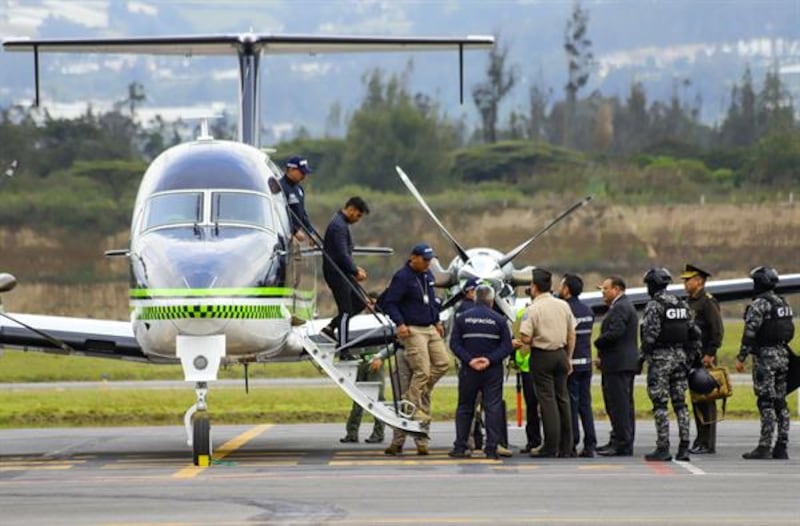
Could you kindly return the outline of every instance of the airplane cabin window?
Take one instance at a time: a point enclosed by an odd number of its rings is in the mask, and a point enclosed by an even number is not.
[[[270,207],[268,199],[264,195],[236,192],[214,192],[212,200],[212,222],[227,223],[243,223],[273,230]]]
[[[190,193],[174,193],[158,195],[151,198],[148,204],[144,227],[145,230],[153,228],[175,224],[198,223],[202,222],[202,194],[197,192]]]

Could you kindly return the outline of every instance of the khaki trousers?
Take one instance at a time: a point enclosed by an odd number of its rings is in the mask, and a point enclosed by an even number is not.
[[[434,326],[409,326],[410,333],[408,337],[399,339],[405,348],[405,354],[411,374],[409,387],[403,398],[417,406],[416,420],[430,420],[430,396],[434,386],[447,371],[449,367],[449,356],[444,341]]]

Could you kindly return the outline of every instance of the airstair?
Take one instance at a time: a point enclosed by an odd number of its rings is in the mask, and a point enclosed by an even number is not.
[[[378,400],[381,382],[356,381],[360,360],[340,360],[335,345],[322,338],[311,338],[307,336],[304,339],[305,348],[312,359],[351,399],[372,415],[389,426],[403,430],[410,433],[424,435],[428,435],[428,425],[412,419],[414,408],[407,402],[399,400],[399,396],[395,395],[395,401],[382,402]],[[389,379],[394,375],[388,374]]]

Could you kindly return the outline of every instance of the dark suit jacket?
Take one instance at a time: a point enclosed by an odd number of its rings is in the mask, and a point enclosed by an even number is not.
[[[601,361],[601,368],[603,372],[611,373],[618,372],[635,372],[639,369],[638,364],[638,316],[634,307],[627,296],[623,294],[611,307],[602,320],[600,335],[594,343]]]

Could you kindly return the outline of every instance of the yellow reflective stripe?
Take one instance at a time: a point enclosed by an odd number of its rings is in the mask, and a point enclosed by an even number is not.
[[[306,291],[283,287],[257,287],[253,288],[223,288],[189,289],[172,288],[150,289],[146,288],[130,289],[129,294],[130,298],[182,297],[297,297],[307,299],[313,298],[315,291]]]

